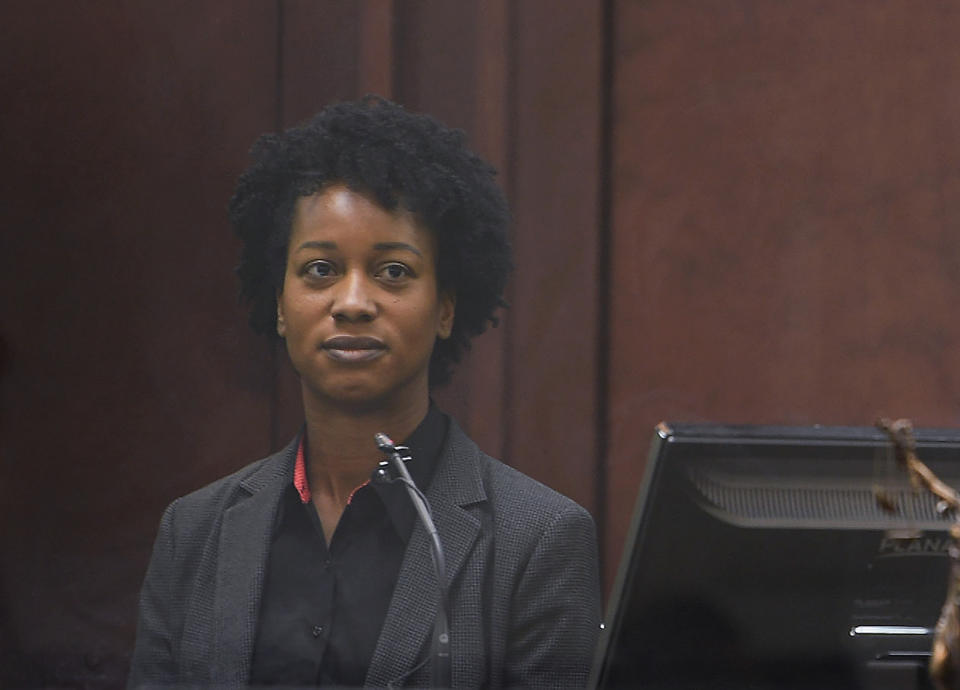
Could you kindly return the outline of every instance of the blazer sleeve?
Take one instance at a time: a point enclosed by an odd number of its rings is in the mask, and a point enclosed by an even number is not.
[[[555,517],[537,539],[520,578],[512,605],[504,683],[505,687],[546,688],[584,688],[587,682],[601,623],[601,604],[596,533],[592,518],[584,508],[572,505]]]
[[[177,500],[166,509],[161,520],[150,561],[140,594],[136,640],[128,682],[128,688],[168,685],[177,682],[174,647],[177,636],[173,619],[178,606],[172,594],[176,564],[175,542],[173,526]]]

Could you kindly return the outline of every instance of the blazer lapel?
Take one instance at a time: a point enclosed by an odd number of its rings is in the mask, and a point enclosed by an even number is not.
[[[427,649],[439,600],[439,593],[426,529],[418,522],[411,535],[388,612],[365,681],[366,686],[383,687],[404,680],[422,659],[423,650]],[[479,450],[452,419],[449,433],[436,474],[427,493],[436,527],[444,550],[447,586],[453,582],[473,548],[480,531],[480,521],[464,508],[486,500],[478,464]]]
[[[263,583],[277,508],[283,490],[290,481],[299,441],[299,436],[282,451],[267,459],[259,469],[240,483],[240,494],[235,504],[225,511],[221,528],[214,609],[214,653],[211,675],[213,682],[231,684],[248,682]]]

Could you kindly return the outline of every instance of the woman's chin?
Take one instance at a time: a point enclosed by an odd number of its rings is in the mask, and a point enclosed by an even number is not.
[[[406,387],[397,388],[378,385],[379,381],[359,380],[337,382],[339,385],[327,385],[318,390],[305,387],[305,395],[314,397],[317,402],[327,407],[332,406],[343,412],[363,414],[393,410],[401,407],[407,409],[421,398],[425,401],[428,399],[428,389],[424,387],[422,391]]]

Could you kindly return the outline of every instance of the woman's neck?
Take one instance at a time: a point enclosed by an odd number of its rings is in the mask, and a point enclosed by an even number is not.
[[[307,443],[307,471],[311,492],[318,494],[325,494],[336,502],[344,504],[352,491],[369,479],[382,457],[374,441],[374,433],[383,432],[396,441],[404,440],[413,432],[426,415],[430,400],[425,397],[421,404],[407,405],[399,409],[366,411],[346,410],[341,406],[320,404],[304,395]]]

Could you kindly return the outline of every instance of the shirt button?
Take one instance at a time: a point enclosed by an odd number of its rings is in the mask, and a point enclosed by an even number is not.
[[[318,638],[322,633],[324,628],[320,625],[315,625],[312,629],[312,635],[314,638]]]

